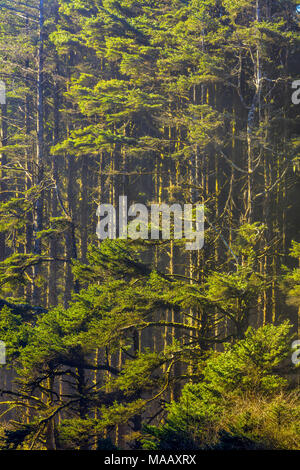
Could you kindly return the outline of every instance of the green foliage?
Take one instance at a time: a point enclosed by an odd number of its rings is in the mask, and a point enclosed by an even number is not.
[[[96,450],[117,450],[116,446],[112,442],[109,438],[104,438],[99,425],[99,421],[94,419],[64,419],[57,429],[57,440],[58,448],[65,449],[77,449],[89,448],[89,446],[95,446]]]
[[[43,81],[35,80],[40,51],[39,23],[31,20],[32,10],[20,1],[21,17],[0,8],[0,74],[8,86],[8,105],[0,113],[1,168],[0,191],[0,339],[6,342],[9,365],[17,374],[12,390],[1,382],[3,418],[11,411],[19,419],[1,440],[5,448],[49,448],[55,440],[60,449],[115,448],[105,436],[125,426],[131,446],[137,446],[142,422],[166,417],[164,403],[184,386],[180,400],[168,405],[166,422],[163,426],[149,426],[146,446],[153,449],[242,448],[298,448],[299,410],[297,393],[287,395],[287,377],[278,369],[289,348],[290,323],[270,324],[256,330],[248,327],[289,317],[278,291],[281,264],[292,233],[297,233],[297,224],[291,221],[289,200],[298,200],[294,186],[299,168],[297,126],[299,108],[290,106],[290,83],[295,74],[299,42],[299,19],[294,13],[295,1],[197,0],[62,0],[45,2]],[[191,203],[205,203],[205,248],[195,254],[184,251],[184,241],[153,240],[141,241],[109,240],[96,242],[96,205],[106,202],[116,203],[120,194],[128,194],[130,201]],[[300,306],[300,269],[285,269],[281,284],[291,306]],[[300,244],[294,241],[290,256],[300,259]],[[43,96],[43,119],[37,105]],[[230,340],[223,353],[213,353]]]
[[[205,370],[205,376],[211,387],[221,393],[225,392],[246,393],[278,393],[287,382],[281,377],[271,372],[275,369],[290,352],[290,336],[291,324],[287,321],[278,326],[269,324],[256,330],[252,328],[248,328],[244,338],[233,345],[227,345],[225,351],[207,362],[207,366]]]
[[[298,267],[291,270],[285,269],[286,273],[283,277],[282,282],[282,290],[286,293],[287,297],[287,303],[291,305],[296,305],[294,306],[300,307],[300,268]],[[292,247],[290,251],[290,255],[295,259],[300,260],[300,243],[293,241],[292,243]]]
[[[145,435],[143,439],[145,449],[198,449],[202,448],[229,449],[298,448],[299,428],[297,424],[300,412],[299,395],[288,394],[286,380],[276,374],[276,368],[285,358],[289,349],[291,324],[286,322],[278,326],[267,325],[256,330],[249,328],[244,338],[233,345],[227,344],[224,353],[215,354],[207,361],[202,380],[198,383],[190,383],[184,386],[179,402],[173,402],[167,406],[168,415],[165,424],[161,426],[146,426],[144,430]]]

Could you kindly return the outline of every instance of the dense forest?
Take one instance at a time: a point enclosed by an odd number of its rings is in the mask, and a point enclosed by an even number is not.
[[[0,449],[26,450],[101,450],[300,449],[300,410],[299,351],[292,347],[300,337],[300,134],[300,8],[294,0],[0,0],[0,77],[4,98],[0,107],[0,339],[5,346],[6,364],[0,365]],[[204,247],[187,251],[185,239],[177,239],[173,228],[168,237],[121,237],[118,225],[117,236],[98,239],[99,205],[110,204],[118,210],[121,195],[128,197],[128,204],[145,205],[204,205]]]

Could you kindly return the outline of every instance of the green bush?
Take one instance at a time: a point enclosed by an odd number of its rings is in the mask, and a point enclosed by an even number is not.
[[[165,424],[160,426],[145,426],[144,431],[143,444],[145,449],[250,449],[299,449],[300,429],[300,412],[299,389],[290,391],[286,379],[275,372],[290,351],[290,324],[286,322],[278,326],[267,325],[256,330],[249,328],[244,338],[233,345],[227,344],[223,353],[215,354],[208,360],[201,380],[197,383],[188,383],[183,389],[179,402],[173,402],[167,406],[168,416]]]

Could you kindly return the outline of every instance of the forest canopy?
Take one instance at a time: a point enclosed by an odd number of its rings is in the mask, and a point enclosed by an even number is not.
[[[6,364],[0,365],[0,450],[99,450],[128,449],[150,450],[299,449],[300,435],[299,369],[300,311],[300,248],[299,231],[300,142],[299,131],[300,109],[300,23],[299,5],[292,0],[0,0],[0,174],[0,340],[5,346]],[[204,241],[197,249],[187,250],[186,239],[175,236],[175,217],[169,217],[170,233],[153,226],[157,237],[117,237],[124,230],[118,218],[115,235],[104,240],[96,236],[102,205],[108,204],[121,214],[120,203],[125,196],[138,212],[152,206],[204,207]]]

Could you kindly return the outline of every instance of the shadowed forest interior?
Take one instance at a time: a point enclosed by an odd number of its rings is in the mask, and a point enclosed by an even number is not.
[[[0,109],[0,340],[5,343],[6,363],[0,366],[0,449],[41,450],[77,449],[102,450],[300,449],[299,351],[300,329],[300,135],[300,11],[296,1],[285,0],[0,0],[0,74],[2,99]],[[187,251],[185,238],[165,237],[98,239],[96,231],[98,206],[109,203],[118,210],[120,196],[128,197],[128,204],[204,205],[205,232],[203,248]]]

